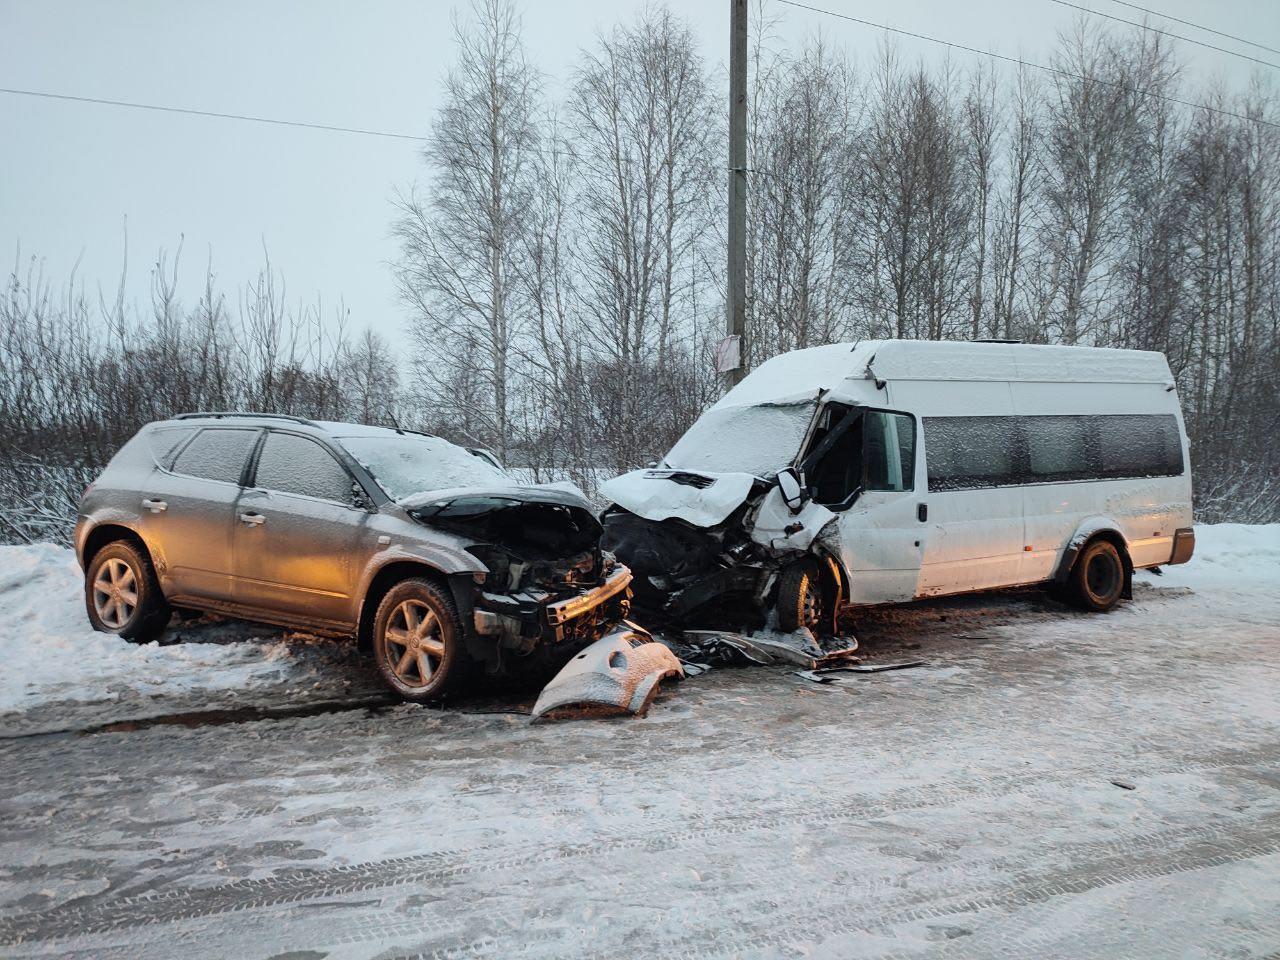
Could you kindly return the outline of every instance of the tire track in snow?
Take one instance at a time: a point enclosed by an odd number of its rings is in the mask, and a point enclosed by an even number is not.
[[[710,845],[732,836],[773,831],[787,825],[814,829],[875,820],[898,813],[991,799],[1056,787],[1078,787],[1082,779],[1096,779],[1099,775],[1093,766],[1087,770],[1049,775],[1023,774],[990,778],[949,778],[925,787],[909,787],[870,801],[854,793],[841,797],[839,807],[815,810],[811,802],[783,801],[766,808],[754,806],[726,814],[692,817],[681,829],[588,839],[548,849],[544,843],[512,851],[507,847],[462,848],[313,870],[296,870],[264,878],[240,880],[208,888],[185,888],[0,919],[0,944],[13,944],[131,928],[312,901],[413,884],[436,886],[461,881],[471,876],[525,870],[532,867],[626,852],[655,853],[702,844]],[[1226,750],[1197,761],[1152,766],[1142,777],[1187,774],[1254,764],[1273,765],[1280,757],[1280,749]],[[1105,840],[1103,846],[1126,849],[1149,840]],[[1221,828],[1202,828],[1206,836],[1227,836]]]

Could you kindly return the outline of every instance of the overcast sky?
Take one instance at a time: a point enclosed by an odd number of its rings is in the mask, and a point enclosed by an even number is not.
[[[131,296],[145,300],[149,266],[161,246],[173,252],[183,237],[184,291],[193,299],[211,251],[217,277],[228,290],[253,276],[267,247],[293,299],[345,301],[353,320],[397,337],[403,321],[387,265],[397,252],[389,234],[392,193],[423,175],[417,145],[406,141],[0,94],[0,268],[7,274],[20,243],[24,260],[37,256],[55,281],[65,277],[77,261],[88,287],[114,287],[120,269],[127,220]],[[428,133],[452,53],[451,10],[457,5],[441,0],[229,0],[179,3],[172,0],[0,0],[0,86],[416,134]],[[983,48],[1040,60],[1076,12],[1046,0],[811,0],[813,5]],[[541,0],[522,4],[526,42],[532,59],[549,75],[552,95],[598,32],[636,15],[641,0]],[[1280,0],[1134,0],[1143,6],[1280,48]],[[797,44],[815,30],[865,62],[883,33],[771,1],[783,43]],[[713,68],[726,61],[729,0],[688,0],[670,5],[693,23]],[[1218,78],[1242,89],[1254,69],[1280,78],[1279,72],[1178,42],[1193,83]],[[899,48],[911,57],[938,58],[942,48],[904,37]],[[1080,0],[1081,5],[1128,19],[1141,15],[1110,0]],[[1279,57],[1203,34],[1205,40],[1280,62]],[[957,52],[956,63],[968,66],[974,56]]]

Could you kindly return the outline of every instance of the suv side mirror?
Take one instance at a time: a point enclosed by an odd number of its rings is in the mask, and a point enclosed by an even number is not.
[[[351,504],[354,508],[368,511],[372,511],[373,505],[370,499],[360,483],[356,480],[352,480],[351,487]]]
[[[792,513],[798,513],[804,506],[808,500],[803,473],[794,467],[787,467],[777,473],[777,482],[784,501]]]

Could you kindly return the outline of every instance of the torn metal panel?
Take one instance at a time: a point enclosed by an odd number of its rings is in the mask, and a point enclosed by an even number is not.
[[[775,485],[763,496],[751,529],[751,539],[774,554],[806,551],[821,532],[836,516],[831,510],[811,500],[796,514],[786,504],[779,488]]]
[[[679,660],[666,646],[653,640],[647,632],[632,623],[625,622],[575,656],[544,688],[533,708],[532,718],[536,720],[554,711],[575,714],[604,715],[626,713],[642,715],[646,712],[662,680],[669,677],[683,678],[685,674]]]

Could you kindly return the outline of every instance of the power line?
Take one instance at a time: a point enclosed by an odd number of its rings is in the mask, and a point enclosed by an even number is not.
[[[1212,44],[1141,23],[1101,12],[1066,0],[1051,0],[1051,2],[1086,13],[1179,40],[1275,69],[1280,69],[1280,64],[1264,60]]]
[[[779,3],[853,22],[862,25],[930,42],[951,48],[1034,69],[1046,73],[1086,82],[1091,80],[1106,85],[1123,88],[1122,84],[1100,78],[1090,78],[1061,69],[935,37],[866,20],[846,14],[817,7],[794,0],[775,0]],[[1280,129],[1280,123],[1270,121],[1160,94],[1150,93],[1153,98],[1187,107],[1273,128]]]
[[[1159,17],[1215,35],[1277,54],[1280,54],[1280,49],[1275,48],[1231,34],[1227,33],[1164,13],[1122,0],[1111,0],[1113,2],[1150,15]]]
[[[0,88],[0,93],[6,94],[139,109],[196,116],[236,120],[284,126],[405,140],[427,143],[434,142],[432,138],[393,132],[355,128],[299,121],[217,112],[144,103],[60,94],[44,91]]]

